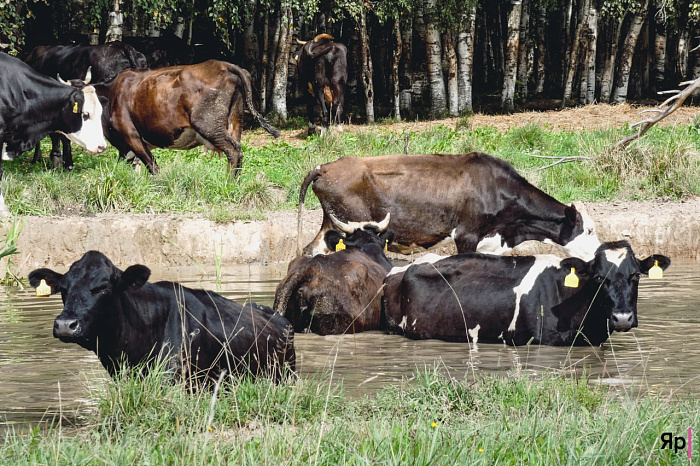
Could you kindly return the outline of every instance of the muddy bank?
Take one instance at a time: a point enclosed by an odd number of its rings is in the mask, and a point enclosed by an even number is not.
[[[25,217],[23,230],[18,241],[19,254],[12,259],[23,276],[36,267],[66,268],[88,250],[97,248],[121,266],[141,263],[154,267],[176,267],[196,265],[211,268],[218,259],[224,265],[247,263],[265,263],[291,260],[296,255],[297,241],[297,217],[294,211],[270,212],[265,220],[260,221],[219,224],[194,215],[109,214],[87,217]],[[596,222],[601,241],[628,239],[638,254],[661,253],[672,257],[700,259],[700,197],[681,202],[656,201],[595,203],[587,204],[589,212]],[[309,242],[318,231],[321,219],[321,210],[306,211],[304,221],[303,244]],[[520,252],[543,252],[551,250],[536,243],[528,243]],[[450,253],[449,247],[442,252]]]

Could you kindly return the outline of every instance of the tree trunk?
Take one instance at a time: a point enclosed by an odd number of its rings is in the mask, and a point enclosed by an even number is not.
[[[268,111],[272,110],[272,99],[275,68],[277,61],[277,55],[280,51],[278,46],[280,37],[281,23],[281,13],[277,13],[273,18],[273,22],[272,26],[265,31],[272,31],[272,36],[269,40],[268,49],[267,76],[266,91],[268,98]]]
[[[687,79],[688,59],[688,44],[689,32],[687,28],[682,31],[678,40],[677,53],[678,58],[677,65],[677,71],[682,81]]]
[[[373,65],[370,50],[366,19],[366,9],[363,2],[361,3],[360,22],[359,27],[360,31],[362,66],[362,81],[365,97],[365,106],[367,123],[372,123],[375,121],[374,112],[374,99],[373,76]]]
[[[123,16],[120,11],[119,4],[119,0],[114,0],[114,9],[109,13],[108,20],[108,28],[106,34],[105,42],[120,41],[122,40],[123,30]]]
[[[472,83],[474,52],[474,48],[476,17],[476,2],[470,2],[465,20],[466,25],[465,30],[459,33],[457,39],[459,98],[459,112],[473,111],[472,88]]]
[[[430,113],[433,118],[438,118],[444,116],[446,109],[446,90],[442,72],[441,45],[440,33],[434,21],[434,11],[436,7],[436,0],[426,0],[425,22],[426,32],[426,48],[428,71],[428,77],[431,97],[430,108]]]
[[[587,18],[583,15],[579,15],[578,22],[575,31],[574,39],[572,43],[569,60],[569,65],[566,69],[566,72],[564,84],[564,89],[561,107],[564,108],[570,100],[573,92],[573,83],[576,72],[579,65],[579,51],[584,45],[584,30],[587,25]],[[583,1],[587,4],[587,0]],[[585,8],[585,3],[582,8]]]
[[[588,104],[594,103],[595,99],[596,81],[596,61],[597,49],[598,27],[598,13],[594,3],[589,11],[588,20],[588,28],[587,71],[587,85],[585,98],[585,102]]]
[[[268,112],[267,85],[269,73],[268,67],[269,59],[269,11],[266,10],[264,17],[264,24],[262,36],[263,36],[263,48],[261,60],[261,76],[260,81],[261,103],[261,112],[264,114]]]
[[[610,23],[611,30],[609,34],[610,40],[609,42],[610,46],[608,53],[605,60],[605,64],[601,80],[601,90],[600,101],[605,103],[610,102],[613,84],[613,78],[615,74],[615,66],[620,38],[622,21],[620,17],[620,21]]]
[[[544,88],[546,76],[546,37],[545,33],[546,19],[546,8],[541,4],[538,8],[538,12],[536,34],[535,63],[536,63],[535,92],[537,94],[541,94],[544,92]]]
[[[626,102],[627,98],[632,61],[641,29],[645,22],[647,9],[649,4],[649,0],[643,0],[642,8],[634,15],[626,38],[623,47],[620,60],[616,82],[616,86],[613,98],[615,102],[619,103]]]
[[[448,114],[453,117],[459,115],[459,86],[457,76],[457,58],[451,31],[448,29],[443,35],[443,41],[446,60],[448,64],[447,79]]]
[[[510,112],[514,111],[514,104],[515,84],[517,73],[519,42],[520,35],[519,32],[522,4],[522,0],[511,0],[511,10],[508,17],[508,36],[504,70],[504,79],[503,90],[501,100],[501,106],[504,111]]]
[[[392,66],[391,79],[393,91],[393,104],[394,110],[393,110],[396,121],[400,122],[401,120],[399,70],[399,66],[403,49],[403,45],[400,24],[400,19],[398,15],[394,20],[393,29],[395,44]]]
[[[287,120],[287,108],[286,104],[289,57],[291,46],[291,40],[293,28],[293,19],[291,7],[283,3],[280,13],[280,30],[274,70],[272,100],[272,111],[278,115],[283,120]]]
[[[654,59],[653,63],[654,69],[654,90],[664,90],[665,83],[666,51],[667,41],[665,19],[658,12],[654,16]]]
[[[255,16],[257,5],[257,0],[248,0],[248,7],[250,15],[246,26],[243,31],[243,65],[251,74],[254,83],[260,83],[260,77],[258,73],[258,69],[259,57],[258,59],[259,50],[258,37],[255,25]]]
[[[518,61],[517,70],[516,89],[520,100],[527,99],[528,92],[529,70],[528,64],[529,60],[530,44],[529,35],[530,19],[530,0],[524,0],[522,6],[520,22]]]

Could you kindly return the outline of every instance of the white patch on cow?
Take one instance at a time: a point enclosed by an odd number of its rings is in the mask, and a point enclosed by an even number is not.
[[[586,261],[593,260],[596,251],[601,244],[596,232],[595,223],[588,214],[583,204],[576,202],[574,204],[582,218],[583,232],[565,245],[558,245],[565,250],[568,255],[580,258]],[[548,244],[556,244],[550,240],[543,241]]]
[[[412,263],[404,266],[394,267],[391,269],[387,276],[390,276],[395,274],[405,272],[410,266],[425,263],[434,263],[447,257],[432,253],[428,253],[415,259]]]
[[[93,86],[87,86],[82,89],[84,97],[83,114],[87,116],[87,120],[83,120],[81,128],[77,131],[73,133],[64,133],[71,141],[85,148],[88,152],[97,153],[104,151],[107,145],[104,137],[101,120],[103,110]]]
[[[503,340],[504,339],[503,334],[503,332],[501,332],[498,336],[498,338]]]
[[[6,149],[6,144],[3,144],[2,146],[1,153],[2,151],[1,159],[4,161],[8,161],[13,159],[7,154]]]
[[[455,240],[456,234],[456,228],[454,228],[450,234],[450,238],[453,240]]]
[[[399,325],[399,329],[400,328],[403,330],[405,330],[407,323],[407,316],[404,315]]]
[[[618,249],[605,250],[605,256],[608,261],[619,267],[622,262],[627,256],[627,249],[623,248]]]
[[[502,255],[513,250],[509,247],[503,242],[502,236],[498,233],[497,233],[492,236],[485,237],[480,240],[477,246],[476,251],[483,254]]]
[[[478,324],[472,329],[468,329],[468,333],[469,337],[474,345],[476,345],[478,341],[478,335],[480,328],[480,324]]]
[[[515,331],[516,327],[516,323],[519,316],[520,308],[520,304],[522,297],[528,294],[533,288],[537,279],[545,269],[552,267],[559,268],[561,260],[559,257],[551,255],[537,255],[535,262],[530,269],[525,275],[519,285],[513,288],[515,295],[515,308],[513,317],[508,329],[509,333]]]
[[[412,325],[412,327],[415,331],[415,327],[417,322],[417,318],[415,319],[414,320],[411,325]]]
[[[317,165],[315,168],[315,170],[320,170],[321,166],[322,165]]]

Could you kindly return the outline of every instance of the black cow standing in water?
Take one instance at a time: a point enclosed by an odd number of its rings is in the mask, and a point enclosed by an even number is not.
[[[589,263],[577,258],[561,258],[551,255],[508,257],[471,253],[452,256],[433,262],[413,265],[404,270],[397,269],[387,277],[384,302],[386,319],[390,330],[417,339],[434,339],[522,345],[529,343],[548,345],[602,345],[613,331],[628,331],[638,325],[637,306],[639,278],[657,264],[660,269],[667,269],[671,259],[661,255],[654,255],[642,260],[638,259],[626,241],[602,243]],[[567,283],[566,276],[573,273],[578,278]]]
[[[30,285],[37,287],[44,279],[54,293],[61,292],[64,308],[54,323],[53,334],[63,342],[74,343],[96,353],[105,369],[113,376],[122,363],[132,366],[142,363],[152,364],[158,355],[167,355],[167,368],[176,373],[200,382],[217,378],[224,369],[229,373],[256,376],[269,373],[278,379],[288,371],[295,371],[294,331],[288,321],[267,307],[252,303],[242,305],[211,291],[189,289],[177,283],[165,281],[149,283],[150,270],[142,265],[133,265],[122,271],[100,252],[90,250],[63,275],[45,268],[35,270],[29,274]]]

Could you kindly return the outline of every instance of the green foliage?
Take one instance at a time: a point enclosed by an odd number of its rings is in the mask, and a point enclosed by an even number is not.
[[[26,40],[23,30],[26,20],[34,16],[32,9],[40,3],[47,4],[48,0],[0,0],[0,38],[6,38],[8,47],[7,52],[13,55],[17,55],[22,48]]]

